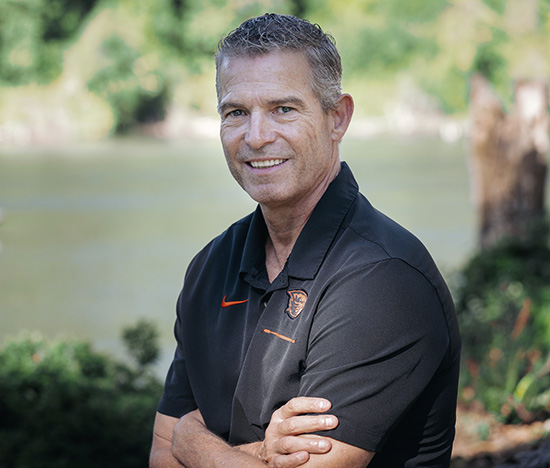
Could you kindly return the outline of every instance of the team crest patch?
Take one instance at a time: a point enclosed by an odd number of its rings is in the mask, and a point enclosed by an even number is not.
[[[297,317],[301,313],[305,306],[308,297],[306,292],[302,290],[294,290],[290,291],[286,291],[289,296],[288,306],[285,312],[293,319]]]

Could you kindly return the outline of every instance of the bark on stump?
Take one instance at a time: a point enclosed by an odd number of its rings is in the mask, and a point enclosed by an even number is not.
[[[474,198],[478,213],[480,247],[486,248],[507,237],[522,239],[526,236],[531,222],[545,214],[545,186],[547,171],[546,157],[549,149],[550,119],[548,113],[548,86],[546,82],[530,81],[518,82],[515,86],[514,107],[508,115],[486,79],[478,74],[472,80],[470,104],[472,113],[471,144],[471,164]]]

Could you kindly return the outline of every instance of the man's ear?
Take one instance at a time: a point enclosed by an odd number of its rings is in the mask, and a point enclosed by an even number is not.
[[[354,109],[354,105],[353,98],[348,94],[342,94],[339,99],[335,107],[332,111],[334,122],[332,137],[333,141],[340,141],[346,132],[351,121]]]

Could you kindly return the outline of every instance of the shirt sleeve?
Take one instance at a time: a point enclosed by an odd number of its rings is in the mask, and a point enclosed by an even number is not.
[[[166,377],[164,391],[157,408],[158,412],[170,416],[178,418],[198,408],[195,400],[188,376],[183,350],[181,327],[181,322],[179,314],[181,295],[178,301],[178,316],[174,328],[174,334],[177,342],[177,346],[174,357]]]
[[[350,272],[341,272],[328,289],[318,308],[312,326],[305,370],[300,383],[300,395],[324,397],[332,402],[331,413],[339,417],[339,426],[333,431],[320,433],[368,450],[379,451],[392,429],[406,411],[423,392],[436,372],[448,348],[449,336],[443,309],[435,289],[420,272],[399,259],[390,259]]]

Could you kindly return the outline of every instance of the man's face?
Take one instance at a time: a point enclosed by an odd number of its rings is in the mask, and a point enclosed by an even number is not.
[[[309,64],[302,53],[274,51],[254,58],[246,57],[225,58],[222,62],[219,71],[221,129],[220,133],[226,159],[230,170],[235,179],[254,200],[267,207],[297,206],[308,201],[324,190],[339,170],[338,139],[335,135],[333,112],[325,113],[310,84]]]

